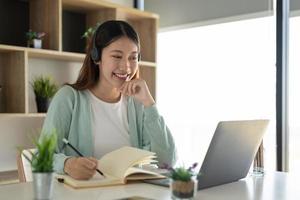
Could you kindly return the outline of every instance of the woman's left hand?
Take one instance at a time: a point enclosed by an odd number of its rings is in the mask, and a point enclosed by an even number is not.
[[[140,79],[135,79],[128,81],[124,82],[124,83],[119,89],[123,95],[132,96],[143,104],[145,107],[152,106],[155,102],[151,94],[145,81],[146,80]]]

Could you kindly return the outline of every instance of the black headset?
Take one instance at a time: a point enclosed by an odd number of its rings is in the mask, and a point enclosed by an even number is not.
[[[95,64],[96,63],[100,61],[100,55],[96,46],[96,40],[97,34],[99,27],[98,27],[94,34],[92,45],[93,45],[92,48],[91,53],[91,57]]]
[[[99,27],[98,27],[96,31],[95,30],[92,44],[91,57],[94,62],[95,63],[99,62],[101,60],[100,55],[101,57],[100,53],[102,52],[99,53],[97,48],[96,41],[98,31]],[[142,54],[138,53],[138,61],[142,60],[141,59],[141,55]]]

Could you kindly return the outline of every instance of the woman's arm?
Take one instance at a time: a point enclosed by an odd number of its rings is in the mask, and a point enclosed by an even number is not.
[[[155,152],[160,165],[164,164],[168,164],[169,166],[173,166],[177,159],[177,155],[174,140],[171,133],[169,129],[165,123],[163,117],[160,116],[157,109],[155,105],[153,105],[144,109],[143,130],[143,146],[145,147],[150,146],[149,150]]]
[[[141,103],[144,107],[144,112],[142,122],[142,131],[141,135],[142,139],[142,148],[152,151],[156,153],[158,157],[159,164],[163,164],[174,165],[176,161],[177,157],[176,152],[174,141],[169,129],[166,125],[163,118],[159,115],[158,111],[155,105],[155,102],[144,79],[134,79],[124,83],[119,89],[122,93],[126,95],[131,96],[136,100]]]
[[[64,137],[68,138],[69,131],[71,120],[72,111],[75,99],[74,97],[74,93],[69,86],[65,86],[59,90],[52,100],[45,119],[42,130],[42,135],[51,133],[52,130],[55,129],[58,138],[56,152],[54,156],[54,171],[63,175],[64,171],[64,164],[66,159],[70,157],[65,155],[63,148],[64,145],[62,141]]]

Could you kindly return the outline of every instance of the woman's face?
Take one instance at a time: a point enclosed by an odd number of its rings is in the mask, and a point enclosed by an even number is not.
[[[102,55],[100,63],[99,61],[100,77],[100,85],[103,85],[114,88],[118,88],[126,81],[130,80],[134,76],[137,71],[138,67],[138,47],[133,41],[126,37],[121,37],[102,50]]]

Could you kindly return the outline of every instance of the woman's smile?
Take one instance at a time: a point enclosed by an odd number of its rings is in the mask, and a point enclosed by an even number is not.
[[[122,73],[115,73],[113,72],[114,77],[118,77],[117,78],[125,81],[129,76],[129,74],[125,73],[126,74]]]

